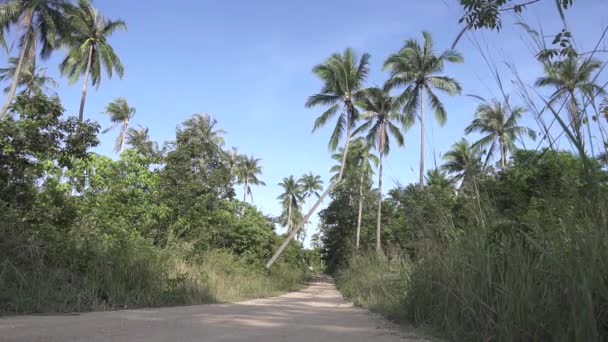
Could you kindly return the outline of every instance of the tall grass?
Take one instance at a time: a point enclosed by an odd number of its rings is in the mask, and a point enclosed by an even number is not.
[[[429,324],[450,339],[456,341],[599,341],[608,339],[608,226],[606,202],[593,203],[581,197],[577,202],[552,202],[547,206],[562,213],[558,220],[541,216],[537,221],[528,219],[524,227],[509,227],[507,231],[498,218],[493,218],[490,212],[483,212],[485,224],[473,227],[446,244],[430,242],[426,247],[424,254],[415,263],[393,252],[391,257],[378,257],[372,253],[353,256],[348,266],[338,274],[337,283],[344,294],[356,302],[393,318],[407,320],[416,324]]]
[[[226,251],[212,251],[192,260],[185,255],[183,248],[161,249],[139,237],[130,237],[116,244],[105,244],[98,240],[79,244],[69,243],[64,251],[29,245],[23,248],[17,257],[18,246],[11,246],[12,258],[0,258],[5,261],[0,264],[0,314],[20,314],[36,312],[65,312],[121,309],[148,306],[159,306],[210,303],[268,296],[298,288],[306,276],[305,270],[280,264],[271,271],[266,271],[261,265],[255,266]]]

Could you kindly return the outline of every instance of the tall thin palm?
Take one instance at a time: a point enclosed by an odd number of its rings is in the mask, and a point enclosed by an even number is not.
[[[302,191],[302,194],[308,204],[309,211],[312,205],[311,200],[313,196],[318,199],[320,196],[319,190],[320,192],[323,188],[323,182],[320,175],[314,175],[311,171],[307,174],[302,175],[298,182],[300,183],[300,187]],[[304,222],[304,231],[307,231],[307,227],[309,222]]]
[[[140,125],[139,124],[137,129],[133,128],[128,128],[126,136],[126,143],[143,155],[148,156],[152,156],[156,154],[157,147],[155,142],[151,141],[149,134],[149,129]]]
[[[434,169],[428,170],[426,177],[426,181],[429,188],[433,189],[434,188],[441,190],[449,189],[453,189],[454,185],[454,179],[448,177],[446,171],[436,168]]]
[[[433,42],[431,34],[427,32],[422,32],[423,38],[422,46],[414,39],[407,40],[403,48],[396,53],[388,57],[384,64],[384,69],[390,69],[390,77],[384,88],[390,90],[398,87],[405,86],[404,90],[398,97],[398,101],[403,104],[403,110],[407,117],[405,122],[414,122],[416,118],[415,110],[420,107],[418,118],[421,128],[419,184],[424,187],[425,163],[425,113],[424,109],[425,99],[425,94],[439,124],[444,125],[447,120],[447,113],[442,103],[437,96],[434,91],[436,89],[449,95],[459,95],[462,88],[456,80],[447,76],[437,75],[443,72],[446,62],[457,63],[463,62],[462,56],[454,50],[447,50],[438,55],[433,51]]]
[[[233,147],[228,151],[226,153],[226,160],[228,164],[233,180],[235,180],[238,182],[238,168],[240,161],[246,157],[240,154],[239,155],[238,148],[234,147]]]
[[[383,175],[383,157],[389,153],[390,149],[391,135],[395,140],[397,146],[404,146],[404,138],[398,125],[403,126],[405,118],[400,111],[400,106],[399,102],[385,91],[374,87],[366,90],[356,104],[364,111],[360,115],[367,121],[356,130],[363,132],[367,131],[367,140],[375,145],[379,155],[378,180],[377,230],[376,233],[376,252],[380,254],[382,250],[381,243],[382,175]]]
[[[325,126],[339,112],[336,124],[330,139],[329,146],[332,151],[338,147],[340,140],[344,135],[344,154],[339,175],[335,181],[331,183],[304,217],[303,222],[307,222],[326,196],[341,182],[346,160],[352,130],[358,117],[354,102],[358,92],[363,88],[363,84],[369,72],[369,61],[370,55],[365,53],[359,59],[353,49],[347,48],[342,54],[336,53],[332,54],[325,62],[314,67],[313,71],[323,83],[320,93],[310,96],[305,103],[306,107],[325,106],[330,106],[324,113],[315,120],[313,131]],[[276,260],[287,246],[290,240],[295,236],[302,225],[297,225],[283,242],[279,248],[267,263],[265,267],[269,268]]]
[[[136,109],[130,106],[125,98],[119,97],[106,106],[105,114],[109,115],[113,125],[103,131],[105,133],[117,127],[120,127],[120,131],[115,143],[114,150],[117,154],[121,152],[124,144],[130,121],[134,116]]]
[[[184,127],[191,130],[196,131],[203,137],[217,146],[220,147],[224,146],[225,143],[224,136],[227,133],[221,129],[216,129],[217,124],[217,120],[213,119],[208,113],[194,113],[193,116],[184,122]]]
[[[259,164],[261,160],[260,158],[256,158],[255,159],[253,155],[249,157],[245,156],[241,158],[237,165],[237,169],[238,179],[239,183],[244,185],[243,201],[246,202],[246,196],[249,195],[253,204],[253,197],[251,189],[251,185],[267,185],[257,177],[262,174],[262,169]]]
[[[293,213],[299,206],[299,204],[302,199],[302,193],[300,185],[293,175],[284,178],[282,182],[277,184],[283,188],[283,193],[276,198],[280,200],[284,210],[287,210],[287,219],[286,223],[288,230],[288,234],[292,234],[294,227]]]
[[[550,102],[562,101],[566,106],[570,122],[575,137],[584,147],[584,142],[582,129],[583,121],[583,114],[579,105],[587,100],[593,99],[597,96],[606,94],[602,87],[591,80],[593,74],[601,68],[603,63],[597,60],[577,57],[570,57],[564,60],[552,63],[545,63],[545,75],[537,79],[535,85],[540,86],[552,86],[556,90],[551,94]]]
[[[361,137],[356,139],[352,143],[350,156],[347,160],[347,165],[346,169],[347,175],[352,170],[357,170],[359,173],[359,193],[358,214],[356,230],[356,249],[358,250],[360,246],[360,238],[362,215],[364,200],[363,192],[364,186],[369,186],[372,177],[374,173],[373,168],[378,167],[379,159],[372,151],[374,144],[369,142],[367,139]]]
[[[476,148],[472,147],[470,143],[463,137],[461,140],[452,145],[452,148],[444,154],[443,158],[445,162],[442,166],[442,169],[452,174],[455,181],[461,181],[463,185],[467,184],[473,178],[481,174],[482,170],[481,155],[480,151]]]
[[[68,0],[9,0],[0,4],[0,40],[4,41],[5,34],[13,27],[21,33],[18,37],[20,52],[10,88],[3,106],[0,110],[0,120],[5,115],[14,98],[24,66],[30,64],[35,65],[35,60],[38,53],[38,45],[40,45],[40,56],[46,60],[58,46],[62,38],[67,35],[65,12],[69,5]]]
[[[78,6],[68,12],[71,33],[67,41],[68,53],[60,65],[61,74],[68,76],[71,84],[75,83],[82,74],[84,78],[78,118],[82,121],[84,117],[84,109],[89,79],[91,77],[91,85],[99,87],[103,67],[110,79],[114,71],[121,79],[124,73],[124,68],[117,54],[108,42],[108,38],[118,29],[126,30],[126,23],[121,20],[107,20],[92,6],[88,0],[78,0]]]
[[[55,93],[54,88],[57,88],[59,85],[54,79],[46,75],[46,68],[37,67],[34,63],[28,63],[22,66],[22,69],[18,83],[18,87],[23,87],[23,93],[29,95],[43,93]],[[15,75],[18,62],[18,58],[12,57],[9,60],[10,66],[4,68],[0,68],[0,80],[4,80],[13,79],[14,75]],[[5,94],[10,91],[10,85],[4,89]]]
[[[500,161],[501,169],[505,170],[507,154],[515,149],[515,141],[518,137],[525,136],[534,140],[537,134],[531,129],[527,127],[519,125],[519,121],[525,112],[524,108],[516,106],[511,108],[507,104],[494,99],[490,102],[480,104],[476,109],[475,118],[472,122],[464,131],[468,134],[475,132],[479,132],[483,134],[482,138],[473,144],[473,148],[488,148],[485,164],[486,165],[495,152],[497,148],[500,150]]]

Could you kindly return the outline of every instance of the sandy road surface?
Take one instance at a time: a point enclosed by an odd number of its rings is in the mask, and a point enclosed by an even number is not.
[[[385,322],[365,310],[357,308],[344,301],[330,279],[319,278],[304,290],[290,293],[277,297],[252,300],[238,303],[105,312],[97,312],[74,315],[24,316],[0,318],[0,342],[13,341],[142,341],[150,342],[163,341],[175,342],[190,341],[244,341],[267,342],[292,341],[312,342],[321,341],[353,342],[366,341],[388,342],[399,341],[418,341],[415,336],[391,330]]]

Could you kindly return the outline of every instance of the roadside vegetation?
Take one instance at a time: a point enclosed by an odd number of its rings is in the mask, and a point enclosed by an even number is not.
[[[477,30],[499,30],[507,13],[520,14],[543,0],[521,3],[511,0],[460,0],[463,29],[450,47],[438,47],[430,32],[416,33],[379,65],[372,65],[371,55],[346,48],[334,53],[311,69],[320,86],[303,104],[319,113],[311,128],[333,127],[328,145],[335,162],[328,183],[314,172],[286,176],[276,185],[282,213],[273,218],[254,207],[256,186],[264,186],[261,158],[226,147],[226,135],[212,115],[198,112],[177,127],[174,140],[153,142],[146,127],[133,125],[143,116],[126,98],[118,97],[104,108],[113,125],[103,128],[89,118],[85,102],[89,85],[100,86],[101,77],[123,76],[124,69],[118,53],[111,46],[111,36],[128,27],[124,21],[105,19],[88,1],[14,0],[0,4],[0,24],[4,45],[9,29],[17,27],[18,55],[6,59],[9,66],[0,70],[0,79],[8,82],[6,103],[0,114],[0,314],[54,311],[76,311],[215,302],[272,295],[300,287],[311,267],[335,274],[340,291],[355,302],[398,321],[431,327],[439,334],[453,341],[606,340],[608,336],[608,110],[603,43],[608,29],[604,31],[593,51],[579,51],[568,27],[549,35],[518,21],[528,47],[536,48],[531,57],[543,70],[531,84],[521,79],[515,66],[500,67],[477,45],[496,82],[496,99],[472,94],[478,105],[470,110],[470,123],[448,151],[443,151],[431,169],[425,163],[429,119],[443,126],[452,121],[446,99],[467,94],[450,68],[467,60],[458,49],[460,39]],[[66,117],[54,83],[38,64],[52,53],[66,53],[59,69],[72,82],[83,81],[79,117]],[[416,183],[393,186],[387,192],[383,171],[387,156],[404,147],[420,156]],[[99,144],[99,134],[114,132],[116,159],[90,152]],[[319,211],[320,225],[307,250],[303,247],[310,220],[325,199],[325,208]],[[370,87],[367,80],[373,66],[388,72],[384,85]],[[554,5],[563,20],[576,0],[559,0]],[[408,140],[409,130],[419,124],[420,142]],[[277,224],[286,228],[285,237],[276,233]],[[234,190],[243,189],[242,202]]]
[[[0,4],[1,41],[5,47],[14,43],[17,56],[8,58],[9,66],[0,70],[0,78],[8,83],[6,103],[0,114],[0,290],[0,314],[17,314],[35,312],[104,310],[151,306],[220,302],[273,295],[300,287],[308,274],[308,266],[315,258],[311,251],[305,251],[301,242],[291,242],[287,255],[272,271],[262,267],[280,241],[275,227],[280,220],[264,214],[246,200],[248,196],[253,203],[253,186],[262,186],[260,159],[225,148],[225,134],[211,116],[203,113],[195,114],[176,128],[175,139],[160,144],[151,140],[146,126],[133,126],[133,121],[144,116],[124,97],[117,98],[106,106],[104,113],[110,117],[111,127],[102,127],[90,120],[85,102],[89,85],[99,87],[102,77],[123,76],[124,68],[117,52],[111,46],[111,36],[125,30],[128,24],[120,19],[106,19],[88,0],[70,1],[14,0]],[[82,95],[77,118],[65,114],[54,80],[46,76],[39,65],[51,54],[65,54],[58,68],[73,83],[82,80]],[[92,153],[91,149],[99,144],[100,134],[116,133],[114,148],[117,158]],[[235,188],[243,186],[243,202],[235,198]]]

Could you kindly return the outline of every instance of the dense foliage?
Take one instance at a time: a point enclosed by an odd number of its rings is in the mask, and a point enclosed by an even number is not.
[[[18,96],[7,119],[0,121],[0,223],[0,312],[18,312],[56,310],[86,310],[107,307],[188,303],[266,295],[296,286],[303,273],[301,245],[293,243],[278,270],[266,271],[261,263],[269,256],[279,238],[268,218],[251,205],[234,199],[233,175],[228,165],[227,154],[222,147],[219,133],[213,129],[215,122],[208,116],[195,116],[178,129],[176,140],[169,144],[162,159],[129,148],[116,160],[88,152],[89,148],[97,144],[98,125],[73,118],[64,119],[60,100],[39,94],[30,98],[25,95]]]

